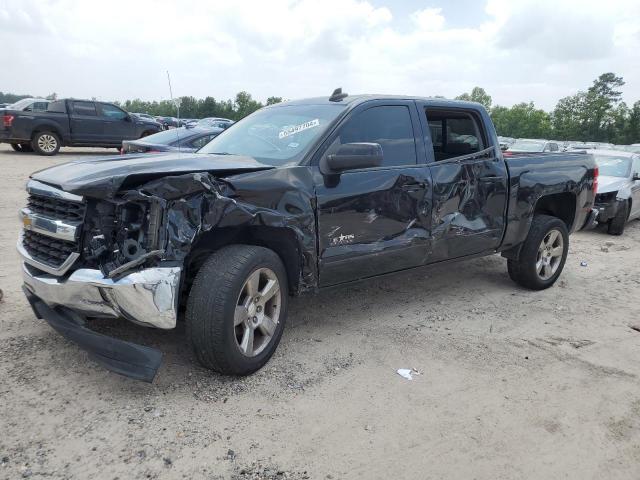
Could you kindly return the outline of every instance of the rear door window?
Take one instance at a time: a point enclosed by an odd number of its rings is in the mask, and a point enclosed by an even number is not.
[[[417,161],[415,142],[410,112],[408,107],[403,105],[394,105],[392,106],[376,106],[355,114],[341,128],[338,136],[330,148],[333,152],[340,145],[348,143],[370,142],[380,144],[383,151],[383,166],[415,165]]]
[[[75,115],[92,116],[97,116],[96,108],[94,102],[83,102],[73,101],[73,112]]]
[[[435,160],[439,161],[475,153],[486,148],[485,136],[480,123],[472,113],[459,110],[428,109],[428,107],[425,111],[434,151]]]

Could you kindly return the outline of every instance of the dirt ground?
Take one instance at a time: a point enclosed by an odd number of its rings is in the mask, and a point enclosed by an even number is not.
[[[640,325],[640,221],[633,222],[623,237],[612,237],[600,230],[572,235],[568,262],[557,286],[542,292],[523,291],[508,279],[505,260],[497,256],[376,280],[293,300],[283,340],[265,369],[247,378],[222,377],[197,366],[185,343],[184,331],[153,331],[122,321],[101,321],[100,328],[120,337],[154,346],[165,352],[165,360],[153,385],[111,374],[89,360],[86,354],[34,317],[21,291],[20,261],[14,247],[20,226],[16,212],[25,202],[24,184],[30,172],[82,156],[115,151],[67,149],[53,159],[14,152],[0,145],[0,287],[5,295],[0,307],[0,478],[103,479],[165,478],[212,479],[345,479],[640,479],[640,333],[629,326]],[[397,368],[414,368],[423,373],[410,382],[396,373]]]

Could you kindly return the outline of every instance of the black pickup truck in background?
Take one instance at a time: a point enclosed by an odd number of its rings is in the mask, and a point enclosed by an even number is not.
[[[2,120],[0,124],[0,142],[12,144],[17,151],[33,151],[42,155],[56,155],[61,146],[88,147],[120,147],[123,140],[133,140],[161,131],[163,127],[157,122],[131,115],[114,104],[101,102],[68,99],[50,102],[46,111],[22,111],[6,109],[1,112]]]
[[[337,91],[330,97],[287,102],[261,109],[224,131],[196,153],[118,156],[59,165],[33,174],[28,184],[29,203],[22,211],[24,229],[17,246],[24,262],[24,291],[37,316],[85,349],[108,369],[151,382],[162,359],[159,351],[99,334],[87,328],[86,317],[120,317],[145,326],[171,330],[184,317],[188,339],[199,361],[208,368],[227,374],[246,375],[263,366],[275,351],[287,319],[287,297],[403,270],[496,254],[506,257],[509,276],[522,287],[537,290],[550,287],[559,278],[569,251],[569,233],[596,224],[594,204],[598,173],[593,156],[579,153],[516,154],[504,159],[489,115],[480,104],[429,98],[384,96],[348,96]],[[428,299],[430,285],[425,282],[424,291]]]

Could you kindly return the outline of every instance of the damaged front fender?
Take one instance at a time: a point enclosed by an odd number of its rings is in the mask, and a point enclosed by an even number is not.
[[[112,208],[101,205],[102,215],[93,220],[94,227],[85,242],[88,246],[87,257],[95,259],[106,276],[120,275],[143,264],[147,266],[161,263],[183,265],[196,248],[206,251],[220,248],[224,232],[234,231],[233,241],[262,244],[276,250],[287,267],[291,289],[294,295],[317,287],[317,264],[313,184],[307,167],[292,167],[283,169],[252,172],[220,179],[207,172],[192,173],[156,179],[123,192],[110,204]],[[285,238],[292,238],[296,244],[292,246]],[[279,238],[278,232],[287,233]],[[116,227],[108,229],[112,222]]]

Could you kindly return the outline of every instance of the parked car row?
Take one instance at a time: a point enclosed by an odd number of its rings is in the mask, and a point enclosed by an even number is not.
[[[213,117],[200,119],[186,118],[179,118],[167,116],[153,116],[143,113],[135,113],[135,115],[157,121],[165,130],[189,126],[202,125],[204,124],[213,127],[223,128],[228,128],[234,121],[224,118]]]
[[[26,98],[0,109],[0,143],[9,143],[14,150],[21,152],[35,152],[41,155],[55,155],[62,146],[87,147],[113,147],[130,151],[156,151],[179,150],[194,151],[201,147],[234,122],[228,119],[218,118],[175,122],[169,117],[162,117],[162,122],[155,117],[142,113],[129,113],[113,103],[72,99],[52,101],[38,98]],[[179,132],[137,143],[133,142],[166,131],[170,122]]]

